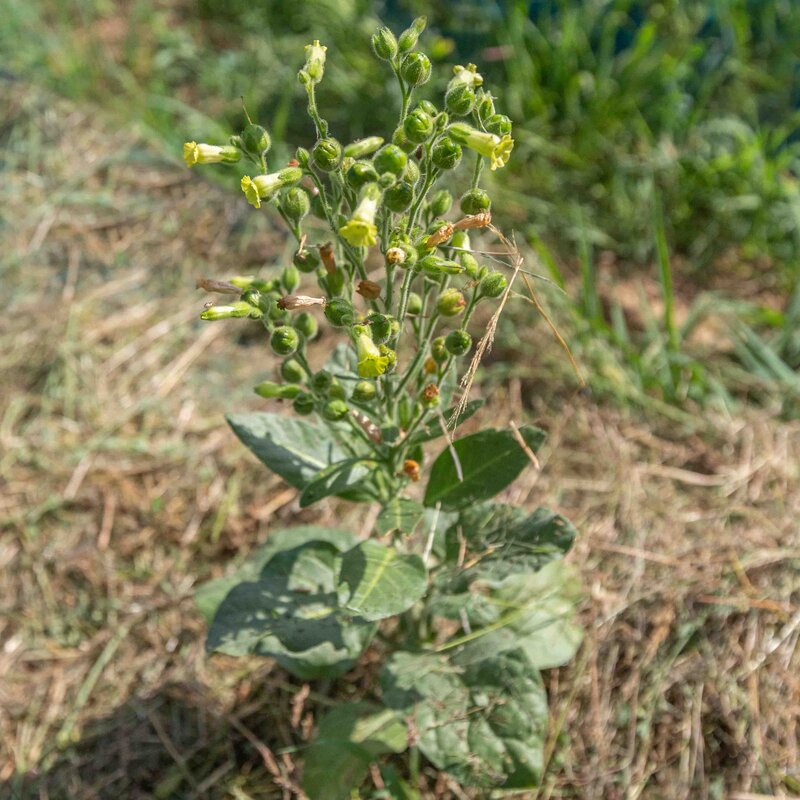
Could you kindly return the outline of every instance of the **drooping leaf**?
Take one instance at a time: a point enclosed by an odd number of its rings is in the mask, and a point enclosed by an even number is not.
[[[394,653],[382,673],[383,698],[385,703],[413,720],[419,736],[419,748],[435,766],[450,773],[463,784],[487,788],[522,789],[535,787],[540,781],[548,715],[547,698],[538,672],[530,663],[523,652],[516,650],[494,655],[465,667],[456,666],[443,654]]]
[[[201,614],[211,623],[219,605],[232,588],[243,582],[257,580],[263,568],[272,557],[279,552],[294,549],[310,541],[330,542],[340,551],[347,550],[359,541],[358,537],[350,531],[316,526],[298,526],[271,532],[265,544],[252,553],[236,570],[229,575],[209,581],[201,586],[195,594],[195,601]]]
[[[300,507],[306,507],[326,497],[333,495],[340,495],[361,485],[370,471],[363,458],[348,458],[331,465],[317,472],[309,481],[304,488],[300,498]]]
[[[381,755],[402,752],[407,748],[408,734],[406,726],[401,716],[393,710],[369,702],[356,702],[339,706],[324,716],[320,722],[318,734],[305,753],[303,787],[308,795],[316,800],[347,800],[351,795],[351,791],[358,788],[366,776],[371,762]]]
[[[432,467],[424,499],[425,505],[431,507],[440,502],[442,508],[449,510],[459,509],[491,498],[511,483],[529,462],[529,458],[512,431],[489,429],[455,440],[454,445],[458,462],[458,467],[449,447],[437,457]],[[518,430],[527,446],[534,452],[540,447],[545,438],[544,432],[532,426],[524,426]]]
[[[455,414],[458,406],[453,406],[442,413],[449,431],[454,420],[458,426],[475,414],[484,405],[484,400],[480,399],[475,399],[467,403],[463,412],[456,419]],[[437,417],[428,424],[422,427],[422,429],[413,434],[409,439],[410,445],[420,444],[438,438],[444,434],[441,423],[441,420]]]
[[[301,419],[265,412],[255,412],[228,415],[227,420],[238,437],[264,464],[295,488],[303,489],[318,472],[332,464],[343,460],[346,456],[327,430],[313,425]]]
[[[425,509],[417,502],[408,498],[395,498],[383,508],[376,521],[376,531],[379,537],[395,531],[399,531],[405,534],[411,534],[422,517]]]
[[[337,601],[336,589],[341,551],[337,543],[310,541],[293,549],[279,551],[267,561],[256,578],[239,583],[229,591],[219,605],[208,635],[207,649],[233,655],[257,654],[274,658],[289,671],[303,679],[334,676],[350,668],[375,632],[375,626],[362,618],[342,612]]]
[[[373,540],[365,540],[342,555],[339,582],[339,598],[343,606],[367,620],[379,620],[405,611],[424,595],[427,588],[427,570],[420,556],[402,554],[392,547],[383,545]]]

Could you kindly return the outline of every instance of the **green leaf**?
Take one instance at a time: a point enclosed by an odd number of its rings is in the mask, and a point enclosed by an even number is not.
[[[426,442],[437,438],[445,434],[441,424],[441,420],[437,418],[412,435],[408,440],[410,445],[414,445]],[[456,420],[457,424],[461,424],[475,414],[484,404],[484,400],[480,399],[475,399],[467,403],[464,410]],[[442,414],[448,427],[451,425],[455,417],[457,406],[453,406]]]
[[[293,417],[264,412],[230,414],[226,419],[238,437],[264,464],[295,488],[303,489],[318,472],[332,464],[343,460],[346,456],[327,430]]]
[[[389,660],[382,674],[383,698],[387,705],[412,718],[419,737],[419,747],[428,759],[438,768],[451,774],[463,784],[486,788],[521,789],[536,787],[541,776],[548,715],[547,697],[539,674],[520,650],[494,655],[464,668],[454,664],[444,655],[397,652]]]
[[[399,531],[407,535],[412,533],[422,517],[425,509],[417,502],[408,498],[396,498],[383,508],[376,521],[376,531],[379,537],[395,531]]]
[[[331,465],[317,472],[306,485],[300,497],[300,507],[306,507],[326,497],[333,495],[340,495],[363,484],[365,476],[371,471],[364,464],[364,458],[349,458]]]
[[[267,561],[256,578],[238,584],[229,591],[219,605],[208,635],[207,649],[233,655],[255,654],[274,658],[285,668],[302,679],[334,676],[349,669],[374,634],[376,626],[363,619],[342,612],[338,606],[336,591],[341,548],[335,542],[309,541],[293,549],[279,551]]]
[[[463,479],[459,478],[459,471],[449,447],[437,457],[432,467],[423,503],[431,508],[439,502],[444,510],[456,510],[492,497],[509,485],[530,461],[511,430],[487,430],[456,440],[453,445],[457,455]],[[545,440],[545,433],[539,429],[531,426],[524,426],[518,430],[527,446],[535,452]]]
[[[257,580],[264,567],[273,556],[282,551],[294,549],[310,541],[332,542],[340,551],[347,550],[359,541],[358,537],[350,531],[314,526],[298,526],[271,532],[265,544],[252,553],[235,571],[224,577],[209,581],[201,586],[195,594],[195,601],[201,614],[211,623],[218,607],[230,590],[244,581]]]
[[[342,555],[339,583],[339,601],[350,610],[367,620],[378,620],[401,613],[409,608],[424,595],[427,588],[427,570],[421,558],[416,555],[402,555],[394,548],[366,539]]]
[[[363,781],[372,762],[381,755],[402,752],[407,748],[408,732],[402,717],[392,710],[369,702],[357,702],[339,706],[324,716],[320,722],[318,735],[308,748],[305,755],[303,787],[307,794],[315,800],[347,800]]]

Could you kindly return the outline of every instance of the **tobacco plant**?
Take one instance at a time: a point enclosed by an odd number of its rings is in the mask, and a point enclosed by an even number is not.
[[[231,302],[206,305],[203,320],[246,319],[263,326],[272,351],[281,361],[276,378],[254,387],[271,410],[230,415],[232,429],[263,463],[298,490],[301,508],[331,496],[381,507],[368,539],[351,530],[304,526],[271,532],[266,544],[230,575],[202,586],[197,603],[210,622],[207,649],[237,656],[252,654],[271,657],[300,680],[330,679],[350,669],[369,646],[384,659],[379,684],[370,688],[371,699],[339,705],[319,720],[317,736],[304,752],[303,788],[313,800],[351,797],[373,766],[374,797],[418,797],[420,754],[466,786],[511,790],[536,786],[543,773],[548,701],[539,671],[567,662],[581,639],[573,614],[579,595],[575,578],[563,559],[576,534],[565,518],[542,507],[532,513],[494,500],[528,465],[546,437],[529,424],[512,429],[486,428],[458,437],[455,428],[478,410],[483,401],[469,400],[461,383],[475,344],[469,323],[484,306],[491,315],[508,297],[512,284],[502,270],[490,267],[471,239],[492,230],[489,194],[480,186],[483,168],[502,169],[512,153],[511,120],[499,112],[475,65],[457,66],[440,104],[416,97],[431,75],[431,61],[416,45],[426,22],[421,17],[398,37],[383,27],[372,38],[373,49],[399,86],[400,116],[395,131],[341,145],[320,113],[315,95],[324,75],[327,49],[317,41],[308,46],[300,77],[316,139],[310,150],[300,147],[289,164],[269,164],[271,135],[252,120],[224,146],[188,142],[183,149],[187,165],[249,161],[253,170],[240,183],[250,205],[279,213],[297,244],[293,262],[264,276],[199,281],[206,291],[231,295]],[[309,345],[326,325],[339,341],[323,367],[315,368]],[[456,211],[450,190],[465,186]]]

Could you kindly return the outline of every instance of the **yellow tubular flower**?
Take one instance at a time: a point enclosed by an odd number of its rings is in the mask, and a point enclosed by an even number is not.
[[[275,173],[259,175],[255,177],[245,176],[241,179],[241,188],[250,204],[260,209],[262,199],[269,199],[279,191],[282,187],[299,181],[302,176],[302,171],[298,168],[287,168]]]
[[[237,148],[232,146],[217,146],[193,141],[184,143],[183,150],[183,158],[188,167],[192,167],[196,164],[218,163],[223,162],[232,163],[239,160],[240,154]]]
[[[468,147],[483,156],[490,159],[491,170],[506,166],[514,146],[514,141],[510,134],[505,134],[502,138],[494,134],[477,130],[464,123],[454,123],[448,127],[448,132],[455,141]]]
[[[377,228],[374,221],[381,196],[380,188],[375,183],[365,185],[361,199],[350,220],[339,229],[339,234],[350,244],[354,246],[371,246],[377,243]]]
[[[379,376],[385,372],[389,363],[389,357],[381,355],[377,346],[366,333],[360,333],[356,339],[358,362],[357,366],[358,374],[361,378],[374,378]]]

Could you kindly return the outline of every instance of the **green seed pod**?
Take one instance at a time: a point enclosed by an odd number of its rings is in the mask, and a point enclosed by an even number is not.
[[[417,144],[411,141],[406,135],[402,127],[398,127],[394,132],[392,138],[392,143],[400,147],[404,152],[409,153],[413,152],[416,148]]]
[[[419,294],[413,292],[409,294],[407,306],[407,313],[413,315],[417,315],[421,313],[423,305],[422,304],[422,299]]]
[[[310,393],[302,392],[294,398],[293,405],[293,409],[298,415],[305,416],[310,414],[314,411],[315,403],[314,398]]]
[[[261,308],[262,296],[261,292],[254,288],[250,288],[241,293],[240,300],[247,303],[256,308]]]
[[[491,200],[489,194],[481,188],[476,188],[468,191],[463,195],[460,201],[460,207],[463,213],[469,215],[474,215],[489,210],[491,206]]]
[[[396,177],[391,173],[383,173],[378,179],[378,184],[381,189],[384,190],[391,188],[396,182]]]
[[[476,110],[480,120],[484,122],[490,117],[495,114],[495,108],[492,96],[487,92],[480,90],[477,97]]]
[[[485,129],[490,133],[494,134],[501,137],[511,133],[513,125],[511,120],[508,116],[500,114],[495,114],[486,119],[484,125]]]
[[[457,116],[465,116],[471,113],[475,106],[476,98],[475,91],[471,86],[464,83],[458,83],[447,90],[445,97],[445,106],[450,113]]]
[[[479,277],[480,266],[475,258],[471,253],[464,252],[459,255],[460,263],[464,266],[466,274],[473,280]]]
[[[271,145],[271,139],[269,134],[262,126],[250,123],[246,126],[241,136],[242,143],[245,149],[250,153],[259,156],[268,151]]]
[[[338,168],[341,162],[343,155],[342,147],[340,143],[332,137],[328,137],[318,141],[315,145],[312,151],[312,155],[314,163],[318,168],[324,172],[331,172]]]
[[[392,334],[392,321],[391,317],[375,312],[367,316],[367,322],[370,326],[372,339],[377,344],[381,344],[387,342]]]
[[[383,203],[385,207],[394,212],[399,213],[404,211],[410,206],[414,196],[414,191],[412,185],[403,181],[401,181],[396,184],[385,191],[383,197]]]
[[[367,403],[374,399],[377,391],[375,386],[371,381],[362,380],[357,383],[354,388],[351,397],[354,402],[363,403]]]
[[[434,119],[419,107],[407,116],[403,123],[403,130],[407,138],[414,143],[419,144],[426,142],[432,136],[434,129]]]
[[[284,325],[276,328],[273,332],[270,339],[270,344],[273,351],[276,355],[283,356],[288,356],[294,353],[300,345],[300,338],[298,333],[294,328]]]
[[[481,280],[479,286],[479,292],[482,297],[497,298],[501,296],[505,290],[507,285],[507,281],[504,275],[497,271],[493,271],[484,276]]]
[[[333,382],[333,377],[329,371],[323,369],[314,374],[311,379],[311,385],[315,391],[321,394],[327,394]]]
[[[445,345],[448,352],[454,356],[462,356],[469,352],[472,346],[472,338],[468,332],[464,330],[454,330],[449,333],[445,339]]]
[[[354,321],[354,309],[350,302],[342,298],[334,298],[326,304],[324,312],[325,316],[334,327],[348,327],[352,325]]]
[[[392,264],[396,264],[402,268],[407,269],[414,269],[418,258],[418,254],[416,248],[410,243],[406,241],[400,241],[394,243],[389,249],[386,254],[387,261]]]
[[[420,172],[418,165],[413,159],[409,159],[406,165],[402,178],[408,183],[414,185],[419,180]]]
[[[400,176],[404,171],[407,165],[408,158],[405,152],[398,146],[394,144],[387,144],[378,151],[373,158],[373,165],[379,174],[390,173],[396,176]]]
[[[388,61],[392,59],[397,55],[398,49],[398,43],[396,38],[390,29],[386,27],[381,27],[371,38],[372,48],[377,57],[383,60]]]
[[[361,160],[353,163],[348,169],[346,173],[346,178],[348,185],[354,189],[359,190],[368,183],[372,183],[379,180],[379,175],[371,161]]]
[[[440,399],[440,393],[438,387],[434,384],[430,383],[425,386],[420,394],[420,399],[424,408],[433,408],[439,405]]]
[[[308,274],[313,272],[320,266],[321,260],[317,249],[310,250],[304,249],[297,252],[293,259],[294,266],[298,268],[300,272]]]
[[[329,421],[335,421],[343,419],[348,414],[349,408],[346,402],[341,399],[331,399],[321,408],[321,413],[324,418]]]
[[[301,383],[305,381],[306,375],[305,371],[298,361],[292,359],[288,359],[281,364],[280,371],[281,377],[285,380],[291,383]]]
[[[289,313],[279,307],[278,302],[281,296],[276,293],[274,294],[270,294],[267,299],[269,304],[269,310],[267,313],[268,318],[272,321],[279,324],[283,324],[287,322],[289,318]]]
[[[344,151],[344,156],[355,159],[361,159],[375,152],[384,142],[383,138],[378,136],[373,136],[357,140],[345,146]]]
[[[282,200],[281,204],[284,212],[291,222],[295,225],[299,225],[302,220],[307,216],[310,210],[310,200],[306,191],[298,187],[293,187],[287,191]]]
[[[329,392],[329,397],[332,399],[337,399],[346,400],[346,392],[343,386],[335,379],[334,379],[330,387]]]
[[[398,48],[400,52],[407,52],[413,49],[416,45],[419,37],[425,28],[427,20],[425,16],[420,16],[415,19],[409,28],[402,32],[398,40]]]
[[[462,147],[447,136],[441,136],[432,149],[431,158],[434,166],[442,170],[451,170],[458,166],[462,156]]]
[[[429,58],[424,54],[420,52],[411,52],[403,60],[400,67],[400,71],[401,75],[406,82],[412,86],[419,86],[427,83],[431,76],[432,67]]]
[[[429,208],[432,214],[438,217],[445,215],[453,205],[453,195],[448,191],[443,189],[436,192],[432,197],[429,203]],[[441,227],[442,221],[438,221],[436,231]]]
[[[300,285],[300,271],[293,265],[284,268],[282,271],[280,280],[283,287],[288,294],[290,294]]]
[[[319,281],[320,285],[325,289],[330,296],[340,295],[344,287],[345,281],[344,272],[340,269],[336,268],[332,273],[326,273],[325,277]]]
[[[298,163],[301,168],[305,170],[309,169],[310,161],[310,155],[308,150],[302,147],[298,147],[295,154],[295,159]]]
[[[449,317],[457,316],[463,312],[466,306],[466,301],[462,292],[454,288],[450,288],[443,291],[437,300],[437,308],[440,314]]]
[[[309,341],[315,338],[318,332],[319,327],[316,318],[308,312],[302,312],[294,319],[293,326],[305,339]]]
[[[398,404],[398,422],[403,429],[407,429],[410,425],[414,415],[414,408],[407,394],[403,394],[400,398]]]
[[[449,354],[446,348],[446,342],[445,337],[436,337],[432,342],[430,346],[431,356],[437,364],[443,364],[448,358]]]

